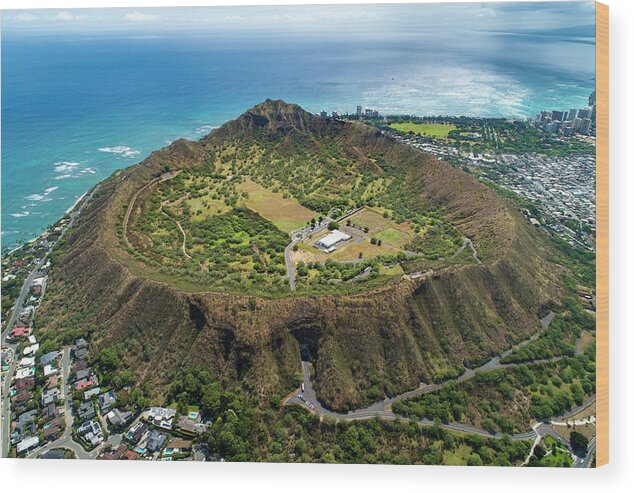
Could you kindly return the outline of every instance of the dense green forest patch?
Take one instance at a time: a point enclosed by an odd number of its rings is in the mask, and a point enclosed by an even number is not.
[[[411,422],[373,419],[352,422],[323,419],[297,407],[282,407],[280,396],[274,395],[266,402],[258,404],[252,399],[249,387],[233,387],[220,385],[206,372],[199,368],[188,368],[172,386],[169,395],[183,412],[190,406],[195,406],[214,420],[210,430],[199,439],[212,455],[234,461],[353,463],[485,465],[511,466],[521,464],[530,449],[530,441],[487,438],[450,432],[438,427],[423,427]]]
[[[531,420],[542,420],[559,415],[582,403],[586,397],[595,393],[595,378],[594,345],[583,354],[576,357],[563,357],[560,361],[537,364],[526,364],[477,374],[473,379],[460,383],[451,383],[441,389],[418,397],[395,403],[393,407],[394,412],[412,418],[423,418],[445,422],[461,422],[479,426],[491,432],[517,433],[530,430]]]

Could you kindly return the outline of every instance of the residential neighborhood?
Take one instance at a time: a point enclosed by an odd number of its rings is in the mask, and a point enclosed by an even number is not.
[[[512,192],[523,199],[536,205],[535,214],[525,210],[526,219],[537,227],[541,227],[570,244],[585,249],[595,251],[596,217],[596,158],[594,154],[586,153],[574,154],[554,157],[531,152],[524,152],[515,154],[486,152],[482,154],[465,153],[458,146],[419,135],[405,135],[392,131],[385,131],[398,141],[427,152],[456,166],[473,171],[477,175]],[[593,138],[586,137],[591,143]]]
[[[52,452],[61,450],[60,459],[69,456],[63,451],[71,451],[73,457],[112,460],[193,460],[193,440],[206,431],[211,421],[204,420],[198,411],[192,411],[185,415],[179,415],[175,407],[150,407],[139,412],[118,407],[116,392],[111,388],[100,388],[97,369],[89,364],[90,356],[88,343],[80,337],[70,346],[41,355],[36,349],[33,356],[19,358],[18,368],[9,391],[11,406],[11,420],[10,447],[17,457],[50,458]],[[24,332],[22,346],[33,347],[33,336]]]
[[[62,347],[51,347],[50,340],[41,340],[37,314],[41,300],[45,296],[52,248],[70,226],[94,193],[95,189],[80,206],[33,241],[3,258],[2,327],[1,369],[2,373],[2,456],[51,459],[72,458],[114,460],[205,460],[205,455],[193,445],[196,438],[204,433],[211,422],[194,409],[186,415],[179,415],[175,406],[140,409],[119,406],[116,392],[111,385],[100,385],[100,371],[90,350],[90,341],[85,337],[78,337]]]

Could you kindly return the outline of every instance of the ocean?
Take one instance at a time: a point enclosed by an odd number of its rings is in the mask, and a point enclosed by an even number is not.
[[[303,33],[299,30],[274,29],[261,33],[238,28],[231,30],[126,29],[90,33],[80,30],[28,33],[12,28],[3,17],[2,56],[2,248],[11,248],[36,236],[63,215],[89,188],[116,170],[139,162],[151,152],[180,137],[196,139],[269,97],[299,104],[310,112],[329,111],[354,112],[357,104],[387,113],[427,115],[466,115],[527,118],[544,109],[564,109],[587,106],[587,97],[594,88],[594,39],[586,29],[532,33],[503,30],[480,31],[460,26],[430,32],[413,29],[376,28]]]

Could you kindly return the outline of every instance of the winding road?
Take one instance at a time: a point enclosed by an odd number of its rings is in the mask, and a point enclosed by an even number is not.
[[[478,264],[482,263],[480,259],[479,259],[477,255],[477,251],[470,238],[464,237],[463,239],[463,243],[459,249],[454,253],[453,258],[457,257],[468,245],[472,251],[472,255],[475,260]]]
[[[453,382],[461,382],[473,378],[477,372],[489,372],[497,369],[516,366],[524,363],[500,363],[500,359],[517,349],[537,339],[549,326],[556,314],[551,312],[540,320],[542,329],[530,338],[519,343],[475,369],[468,369],[461,376],[436,384],[423,384],[416,389],[411,390],[368,406],[344,413],[333,411],[322,406],[318,400],[310,378],[310,363],[302,359],[301,364],[303,375],[303,389],[298,389],[285,399],[284,405],[299,405],[321,416],[347,420],[358,420],[369,419],[377,417],[385,419],[396,419],[401,418],[390,409],[393,403],[437,390]],[[470,433],[492,438],[502,438],[507,435],[500,433],[493,433],[477,427],[461,423],[452,422],[440,424],[441,427],[449,430]],[[540,434],[536,429],[545,425],[538,422],[530,431],[511,435],[511,439],[522,440],[530,439],[537,441],[544,433]],[[426,419],[421,419],[417,422],[424,426],[434,425],[433,421]],[[536,360],[531,363],[540,363],[556,361],[561,358],[557,357],[552,359]],[[590,405],[584,402],[585,406]]]

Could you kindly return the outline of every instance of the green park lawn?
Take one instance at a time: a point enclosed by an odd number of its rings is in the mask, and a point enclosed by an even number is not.
[[[423,135],[442,140],[447,140],[449,132],[458,128],[451,124],[421,123],[405,122],[403,123],[394,123],[390,124],[390,127],[400,132],[405,133],[412,132],[418,135]]]
[[[248,177],[245,182],[236,186],[237,190],[241,192],[246,192],[250,195],[245,201],[245,205],[252,210],[256,211],[263,217],[267,219],[284,232],[290,232],[305,226],[307,222],[319,214],[303,206],[293,199],[285,197],[282,193],[276,193],[254,182]]]

